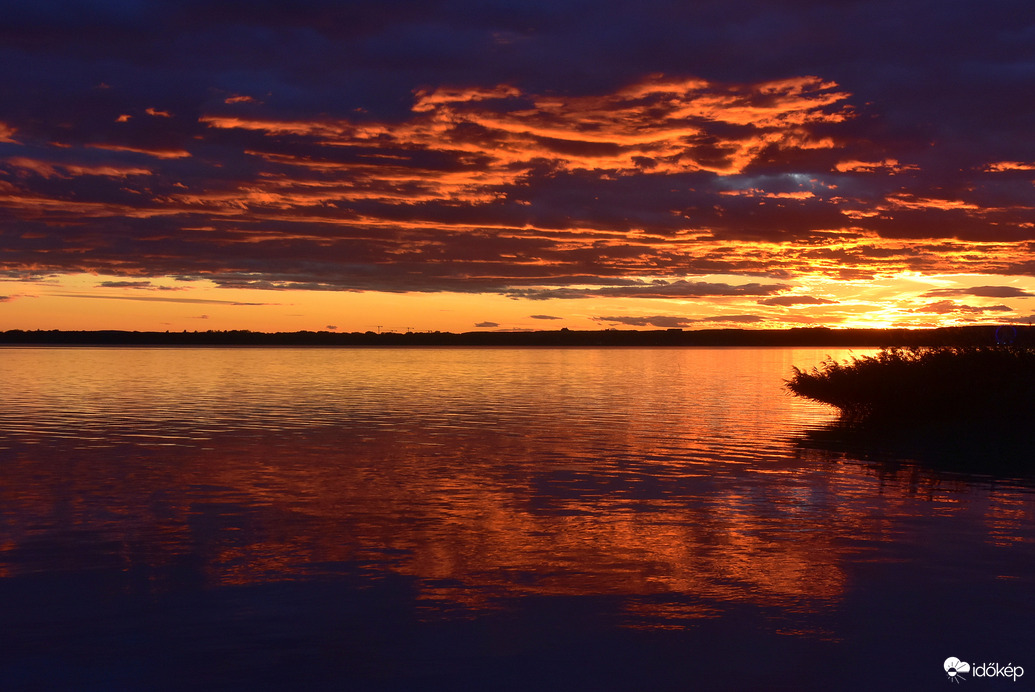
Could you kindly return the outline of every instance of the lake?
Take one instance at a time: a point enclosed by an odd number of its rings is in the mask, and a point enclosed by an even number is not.
[[[904,452],[872,453],[815,442],[808,434],[834,421],[832,410],[793,397],[781,387],[792,369],[854,354],[840,349],[286,348],[1,348],[0,367],[0,690],[785,690],[942,689],[961,678],[976,687],[1024,688],[1035,679],[1035,484],[1025,473],[1004,475],[944,468]],[[943,667],[949,656],[971,663],[955,680]],[[1027,669],[1015,682],[1000,673],[1007,665]]]

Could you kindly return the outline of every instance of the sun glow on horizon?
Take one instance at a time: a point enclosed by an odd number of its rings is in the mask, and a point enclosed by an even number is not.
[[[136,278],[91,274],[52,275],[28,281],[0,279],[0,313],[3,329],[118,329],[144,331],[186,330],[191,331],[247,329],[253,331],[434,331],[591,329],[714,328],[782,328],[808,326],[839,328],[924,327],[1027,322],[1035,312],[1035,278],[956,274],[926,275],[906,271],[891,279],[838,281],[819,274],[783,281],[715,274],[679,279],[639,276],[614,284],[578,284],[562,287],[522,287],[506,293],[344,291],[223,287],[209,279],[187,279],[171,277]]]

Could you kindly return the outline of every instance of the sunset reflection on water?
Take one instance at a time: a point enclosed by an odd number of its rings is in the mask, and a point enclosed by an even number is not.
[[[1031,552],[1035,507],[1025,487],[951,476],[908,464],[891,468],[793,444],[801,430],[831,420],[829,412],[792,399],[779,387],[791,364],[808,365],[827,355],[813,350],[559,350],[303,351],[293,350],[5,350],[4,375],[23,382],[3,416],[0,504],[0,578],[101,570],[119,574],[117,589],[153,594],[329,580],[356,569],[373,584],[391,574],[410,580],[414,618],[431,621],[519,610],[528,598],[601,598],[617,604],[615,627],[656,630],[687,628],[747,608],[763,613],[764,626],[775,633],[825,641],[851,640],[853,625],[835,616],[851,595],[874,588],[867,580],[872,571],[917,560],[930,571],[959,569],[952,547],[982,558],[965,569],[989,579],[1030,582],[1030,559],[1016,559],[1016,550]]]

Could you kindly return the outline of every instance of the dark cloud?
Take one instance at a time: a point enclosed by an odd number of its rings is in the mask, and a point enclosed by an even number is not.
[[[673,316],[603,316],[592,318],[596,321],[611,324],[620,324],[637,327],[680,328],[688,326],[694,321],[689,319]]]
[[[1035,294],[1020,288],[1012,286],[979,286],[969,288],[935,289],[922,294],[922,297],[938,297],[969,296],[1003,298],[1018,298],[1035,297]]]
[[[913,310],[913,312],[944,314],[958,313],[969,314],[977,314],[987,312],[1011,312],[1014,310],[1006,305],[984,306],[974,306],[963,304],[959,304],[950,300],[944,300],[935,302]]]
[[[499,323],[488,321],[483,322],[475,323],[475,327],[480,328],[491,328],[500,327]]]
[[[837,301],[809,296],[799,296],[785,295],[759,300],[757,304],[777,306],[788,306],[804,304],[810,305],[825,304],[836,304]]]
[[[786,284],[765,284],[753,283],[738,285],[680,280],[668,282],[658,280],[650,283],[628,283],[624,285],[589,289],[574,288],[552,289],[513,289],[507,292],[510,296],[536,300],[559,299],[575,299],[597,297],[650,298],[697,298],[721,296],[747,296],[766,295],[786,289]]]
[[[766,318],[761,316],[747,314],[749,315],[723,315],[707,317],[698,321],[703,322],[718,322],[741,323],[755,323],[764,321]]]
[[[904,270],[1035,274],[1035,266],[1021,251],[1035,236],[1035,145],[1030,97],[1033,33],[1028,0],[1000,0],[936,5],[918,0],[629,2],[463,0],[188,2],[47,0],[4,4],[0,33],[0,246],[7,273],[98,272],[128,277],[205,277],[222,286],[343,290],[500,292],[517,297],[768,295],[772,293],[698,293],[680,277],[718,273],[788,279],[806,270],[849,279]],[[1000,242],[1006,251],[961,253],[938,242]],[[670,277],[666,287],[624,286],[622,280],[640,276]],[[784,296],[773,296],[765,305],[819,304]],[[931,293],[935,296],[1022,297],[1026,295]]]
[[[997,321],[1007,324],[1022,324],[1031,326],[1035,320],[1035,314],[1025,316],[1005,316],[997,317]]]
[[[146,289],[154,287],[151,281],[143,280],[145,281],[105,281],[98,284],[99,287],[110,288],[133,288]]]
[[[55,293],[54,296],[64,298],[98,299],[115,300],[123,300],[149,302],[179,303],[194,304],[213,304],[239,306],[253,306],[276,305],[272,303],[259,303],[212,299],[188,298],[179,298],[156,296],[114,295],[109,295],[86,293]]]
[[[561,317],[553,316],[549,315],[531,315],[530,317],[531,319],[546,320],[557,320],[564,319]]]
[[[746,324],[764,321],[763,317],[755,315],[723,315],[697,319],[674,316],[659,316],[604,316],[591,318],[595,321],[611,324],[621,324],[629,326],[644,327],[651,326],[661,328],[680,328],[701,323],[737,323]]]

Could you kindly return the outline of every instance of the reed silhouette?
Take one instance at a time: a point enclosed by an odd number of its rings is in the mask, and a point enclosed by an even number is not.
[[[937,347],[885,348],[875,355],[855,358],[845,364],[829,359],[819,366],[806,371],[795,367],[793,377],[786,382],[787,388],[796,395],[825,403],[838,409],[843,423],[868,426],[907,427],[914,425],[944,424],[1011,425],[1030,417],[1031,406],[1035,399],[1035,348],[999,345],[972,347]]]
[[[1030,411],[1035,398],[1035,348],[1001,345],[991,346],[887,348],[876,354],[841,363],[831,359],[807,371],[796,368],[786,387],[796,395],[829,404],[840,410],[838,421],[805,432],[797,442],[803,449],[818,449],[844,459],[853,459],[875,465],[882,472],[899,473],[905,468],[927,467],[937,473],[965,473],[1030,485],[1035,479],[1035,466],[1031,465]]]

